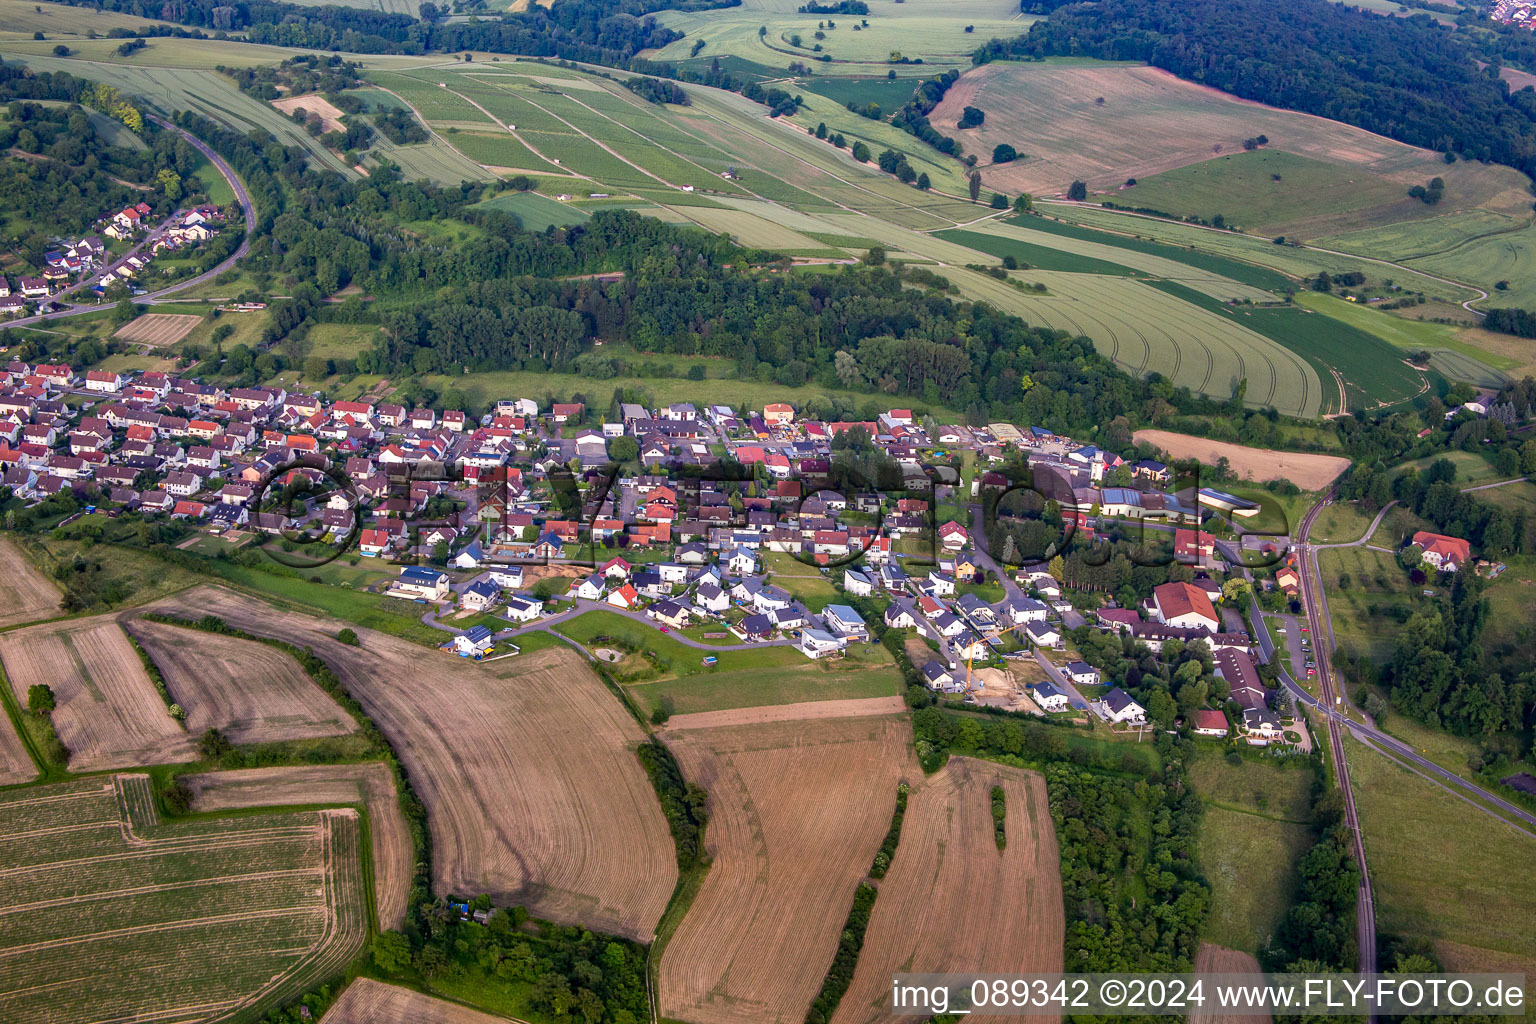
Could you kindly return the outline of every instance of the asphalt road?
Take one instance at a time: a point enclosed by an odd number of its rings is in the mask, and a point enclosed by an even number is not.
[[[231,267],[249,253],[251,236],[254,228],[254,208],[247,190],[227,162],[201,140],[167,120],[151,115],[151,119],[165,129],[178,133],[214,165],[232,188],[242,209],[245,226],[245,236],[234,253],[211,269],[188,279],[144,295],[133,297],[136,303],[152,305],[177,300],[168,297],[212,279]],[[105,307],[100,303],[82,304],[71,303],[68,309],[6,322],[5,327],[21,326],[97,312]]]

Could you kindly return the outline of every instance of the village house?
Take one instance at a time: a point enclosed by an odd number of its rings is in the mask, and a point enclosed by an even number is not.
[[[1470,546],[1466,540],[1419,530],[1410,538],[1410,544],[1421,548],[1423,562],[1440,571],[1456,572],[1471,559]]]
[[[1102,718],[1113,724],[1129,724],[1140,725],[1145,723],[1145,709],[1121,689],[1116,687],[1104,695],[1095,705]]]
[[[1160,585],[1154,589],[1150,610],[1157,621],[1172,627],[1203,629],[1213,633],[1220,629],[1220,619],[1206,592],[1191,584],[1177,581]]]

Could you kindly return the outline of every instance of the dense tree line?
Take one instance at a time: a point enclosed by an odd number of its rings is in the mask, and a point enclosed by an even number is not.
[[[1524,338],[1536,338],[1536,312],[1517,308],[1490,309],[1481,325],[1486,329],[1509,334]]]
[[[707,821],[706,794],[702,787],[685,781],[679,766],[669,749],[658,740],[652,739],[638,747],[638,756],[655,790],[673,837],[679,869],[686,872],[697,865],[703,853],[702,844],[703,831]]]
[[[1460,734],[1488,736],[1499,732],[1517,732],[1536,722],[1536,672],[1507,660],[1500,664],[1484,648],[1483,635],[1490,611],[1481,580],[1469,572],[1457,572],[1448,594],[1437,599],[1431,607],[1413,614],[1399,631],[1393,658],[1380,679],[1388,688],[1393,708],[1413,719]]]
[[[530,3],[526,10],[460,22],[430,21],[364,8],[302,5],[275,0],[250,0],[230,5],[221,0],[182,0],[171,6],[155,0],[65,0],[75,5],[126,13],[154,20],[171,20],[213,31],[243,31],[251,42],[359,53],[419,53],[469,50],[552,57],[606,64],[624,62],[643,49],[661,47],[682,36],[649,16],[662,9],[703,10],[739,5],[740,0],[685,0],[677,3],[651,0],[558,0],[548,7]]]
[[[380,111],[374,115],[374,123],[380,133],[397,145],[406,145],[424,143],[430,138],[425,128],[412,112],[403,108],[392,108]]]
[[[957,69],[951,69],[919,84],[915,89],[912,98],[892,115],[891,123],[896,127],[922,140],[941,152],[959,158],[962,154],[962,147],[958,142],[933,128],[927,116],[938,104],[960,75]]]
[[[1296,897],[1261,956],[1264,967],[1272,972],[1353,971],[1358,961],[1356,906],[1360,875],[1354,857],[1341,794],[1335,788],[1315,799],[1311,825],[1317,840],[1297,864],[1298,880]]]
[[[1342,121],[1410,144],[1507,164],[1530,174],[1536,168],[1536,91],[1511,94],[1507,83],[1478,69],[1474,47],[1465,36],[1423,14],[1406,18],[1386,17],[1320,0],[1300,0],[1287,6],[1285,31],[1276,31],[1273,6],[1258,0],[1123,0],[1114,4],[1075,4],[1059,7],[1014,40],[994,40],[976,52],[977,61],[1071,54],[1121,60],[1143,60],[1179,76],[1247,98]]]
[[[687,106],[692,104],[686,92],[675,82],[648,77],[638,77],[625,80],[623,84],[626,88],[652,103]]]

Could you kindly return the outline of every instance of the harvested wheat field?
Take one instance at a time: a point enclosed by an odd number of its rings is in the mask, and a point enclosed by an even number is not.
[[[890,824],[898,782],[921,776],[911,753],[911,728],[905,715],[777,722],[703,729],[668,729],[666,739],[687,778],[709,790],[708,852],[714,861],[691,908],[665,948],[659,967],[658,999],[661,1016],[703,1024],[801,1024],[833,957],[858,881],[864,876]]]
[[[12,541],[0,538],[0,628],[52,617],[60,612],[60,591],[47,577],[42,574]]]
[[[191,1024],[215,1020],[253,1020],[344,972],[367,940],[369,929],[358,814],[350,808],[161,822],[148,775],[89,776],[0,794],[0,840],[7,855],[0,863],[0,1020],[44,1024]]]
[[[189,334],[203,319],[201,315],[152,313],[142,315],[126,324],[114,333],[114,337],[151,347],[166,347],[177,343]]]
[[[890,1020],[890,980],[894,972],[958,972],[1049,973],[1063,970],[1064,915],[1056,844],[1044,780],[1036,773],[967,758],[952,758],[941,772],[912,786],[897,852],[879,890],[853,981],[833,1017],[834,1024],[855,1024]],[[1004,788],[1006,849],[997,850],[991,813],[991,787]],[[997,1020],[1025,1020],[1021,1015]]]
[[[359,978],[352,982],[321,1019],[321,1024],[506,1024],[506,1019],[414,991],[367,978]]]
[[[302,109],[308,113],[318,115],[322,120],[326,132],[346,130],[341,120],[345,113],[319,94],[298,95],[270,101],[272,106],[291,117],[296,110]]]
[[[968,151],[989,155],[997,143],[1013,144],[1022,157],[1013,163],[981,167],[987,187],[1010,192],[1065,193],[1072,180],[1081,179],[1092,189],[1116,190],[1130,177],[1142,179],[1222,154],[1241,153],[1246,138],[1264,134],[1273,148],[1360,171],[1360,184],[1384,178],[1407,185],[1447,171],[1438,155],[1335,121],[1267,106],[1181,79],[1153,67],[1099,64],[1066,65],[996,62],[966,71],[929,115],[936,129],[952,133],[965,105],[981,107],[987,114],[983,127],[958,132]],[[1459,198],[1473,205],[1490,202],[1513,213],[1522,187],[1518,174],[1504,171],[1470,175]]]
[[[560,923],[575,923],[641,940],[649,940],[677,881],[675,851],[665,819],[635,752],[644,734],[617,700],[574,652],[552,649],[481,665],[359,627],[360,648],[333,639],[344,623],[309,611],[286,611],[220,588],[204,587],[159,602],[155,610],[190,618],[212,613],[248,632],[313,648],[337,673],[396,749],[429,813],[436,892],[491,895],[500,905],[525,905],[533,914]]]
[[[308,806],[331,804],[363,805],[368,815],[376,903],[380,929],[399,928],[404,920],[413,859],[409,829],[401,811],[392,773],[385,763],[260,768],[183,776],[193,795],[192,809],[201,813],[255,807]]]
[[[219,728],[236,744],[304,739],[345,734],[357,730],[357,722],[316,685],[289,654],[258,642],[130,618],[123,623],[159,668],[173,700],[187,710],[187,733],[198,737],[211,728]]]
[[[25,707],[29,686],[41,683],[52,687],[57,703],[51,718],[59,737],[70,752],[69,767],[77,772],[195,760],[196,753],[190,735],[168,714],[168,710],[116,620],[106,615],[24,628],[0,635],[0,655],[18,702]]]
[[[1209,943],[1202,943],[1198,949],[1194,965],[1194,972],[1201,975],[1216,974],[1258,974],[1263,971],[1256,958],[1249,954]],[[1268,1014],[1255,1016],[1224,1014],[1214,1008],[1192,1012],[1188,1016],[1188,1024],[1266,1024],[1273,1018]]]
[[[1350,464],[1350,459],[1337,456],[1260,449],[1156,429],[1141,429],[1132,434],[1135,441],[1152,445],[1165,451],[1174,459],[1195,459],[1206,465],[1214,465],[1223,457],[1228,460],[1233,471],[1240,478],[1257,482],[1288,479],[1305,491],[1320,490],[1332,483]]]

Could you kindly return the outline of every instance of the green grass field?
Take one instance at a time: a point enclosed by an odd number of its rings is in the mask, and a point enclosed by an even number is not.
[[[672,697],[678,713],[818,700],[891,695],[901,691],[901,680],[888,653],[877,645],[853,645],[847,658],[813,662],[792,647],[780,646],[717,652],[718,664],[706,668],[701,661],[711,652],[689,647],[649,626],[612,613],[594,610],[560,625],[560,632],[588,646],[601,646],[601,637],[621,639],[655,659],[631,655],[615,667],[615,675],[644,707],[655,708],[663,695]]]
[[[1356,657],[1367,655],[1375,665],[1390,662],[1401,625],[1391,613],[1393,609],[1404,609],[1411,613],[1423,607],[1426,601],[1411,587],[1406,574],[1398,566],[1393,555],[1361,547],[1322,550],[1317,556],[1327,594],[1335,637],[1339,648]],[[1338,585],[1342,574],[1350,575],[1348,588]]]
[[[0,831],[10,875],[3,900],[7,925],[0,937],[0,1018],[90,1020],[161,1013],[174,1006],[183,1019],[217,1015],[246,1000],[253,1018],[340,974],[361,948],[370,930],[362,822],[354,812],[297,812],[161,823],[147,775],[118,775],[8,791],[0,800]],[[66,912],[36,913],[37,908],[62,906]]]
[[[1153,282],[1153,286],[1181,296],[1255,332],[1308,360],[1317,370],[1323,384],[1322,407],[1324,412],[1339,411],[1338,386],[1329,370],[1337,371],[1343,378],[1349,410],[1373,409],[1409,401],[1428,391],[1431,379],[1405,362],[1400,351],[1378,337],[1342,321],[1294,307],[1223,307],[1187,287],[1170,282]]]
[[[870,103],[877,104],[886,117],[911,99],[915,86],[911,79],[902,77],[888,78],[883,75],[867,77],[815,77],[798,80],[796,84],[841,104],[855,103],[861,108]]]
[[[1536,917],[1536,890],[1526,883],[1536,850],[1536,840],[1496,823],[1437,786],[1350,739],[1347,758],[1375,893],[1379,928],[1385,932],[1431,939],[1447,970],[1513,970],[1536,974],[1536,935],[1526,924]]]
[[[1294,885],[1294,864],[1311,842],[1309,820],[1312,774],[1304,765],[1287,766],[1246,758],[1240,766],[1227,765],[1216,744],[1202,745],[1189,770],[1193,787],[1206,803],[1200,836],[1199,856],[1202,869],[1213,888],[1213,909],[1203,938],[1219,945],[1256,954],[1266,943],[1284,913]]]
[[[1475,297],[1475,292],[1412,272],[1386,268],[1348,256],[1323,252],[1294,245],[1275,245],[1272,241],[1231,231],[1218,231],[1160,218],[1144,217],[1096,207],[1048,203],[1042,206],[1049,214],[1077,224],[1137,234],[1156,241],[1179,246],[1192,245],[1204,251],[1252,262],[1298,279],[1315,275],[1324,269],[1331,274],[1361,272],[1369,282],[1379,282],[1389,276],[1406,289],[1423,292],[1428,296],[1458,303]]]
[[[1536,305],[1536,226],[1528,226],[1515,231],[1475,238],[1437,254],[1409,260],[1408,265],[1421,270],[1476,284],[1492,292],[1486,306],[1531,308]],[[1509,282],[1506,290],[1498,290],[1495,286],[1502,281]]]
[[[999,257],[1012,256],[1027,268],[1075,273],[1117,276],[1147,276],[1124,265],[1055,247],[1033,243],[1023,239],[964,229],[936,232],[938,237]]]
[[[515,215],[526,230],[541,231],[552,225],[570,225],[582,223],[589,219],[589,214],[577,206],[535,193],[504,192],[477,205],[504,211]]]
[[[1255,263],[1204,250],[1192,245],[1172,245],[1132,235],[1091,228],[1049,216],[1031,216],[1017,215],[1008,219],[1010,223],[1042,232],[1123,248],[1185,264],[1261,290],[1276,292],[1286,291],[1294,282],[1282,273]],[[1124,230],[1134,229],[1138,224],[1126,223]]]
[[[1405,197],[1404,185],[1368,174],[1361,168],[1331,163],[1268,148],[1224,155],[1141,179],[1115,199],[1119,205],[1153,209],[1180,217],[1194,215],[1208,222],[1221,214],[1228,224],[1263,233],[1273,233],[1320,210],[1344,211],[1389,205]]]
[[[1462,330],[1456,326],[1412,320],[1329,294],[1300,290],[1295,297],[1296,304],[1361,329],[1403,350],[1426,349],[1440,356],[1449,368],[1472,375],[1503,381],[1502,371],[1518,366],[1517,361],[1507,356],[1485,350],[1461,340]],[[1477,383],[1473,378],[1446,373],[1451,377]]]

